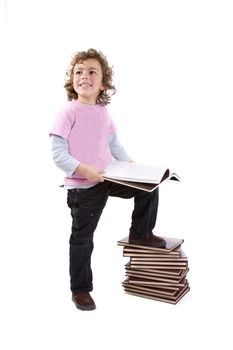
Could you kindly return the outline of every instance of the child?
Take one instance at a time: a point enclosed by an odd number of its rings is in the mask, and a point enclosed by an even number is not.
[[[89,292],[93,290],[91,263],[91,256],[93,248],[93,235],[109,195],[124,198],[134,198],[134,207],[131,226],[129,232],[129,242],[136,244],[142,244],[163,248],[167,245],[163,239],[153,235],[152,231],[156,222],[158,203],[158,189],[150,193],[106,181],[101,174],[113,158],[119,160],[132,161],[119,141],[115,126],[108,113],[106,106],[111,100],[110,92],[115,93],[115,88],[112,83],[113,72],[107,61],[106,57],[100,52],[93,49],[87,51],[79,52],[73,56],[64,87],[67,93],[68,101],[58,115],[50,134],[52,138],[52,153],[55,164],[65,172],[64,186],[68,190],[67,203],[71,210],[72,222],[72,232],[70,238],[70,275],[72,299],[78,309],[85,310],[93,310],[96,306]]]

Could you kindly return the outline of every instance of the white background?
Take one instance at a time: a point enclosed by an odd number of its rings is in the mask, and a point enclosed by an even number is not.
[[[63,0],[51,1],[1,0],[1,29],[1,232],[0,253],[1,285],[0,312],[2,322],[1,333],[2,349],[65,349],[78,348],[93,349],[128,348],[177,349],[232,348],[230,324],[225,318],[232,315],[232,263],[231,259],[232,211],[232,101],[233,62],[232,37],[233,30],[231,1],[184,0],[162,1],[81,1]],[[59,188],[63,175],[52,163],[48,133],[58,109],[67,99],[63,88],[65,72],[73,53],[91,47],[102,50],[114,68],[114,81],[118,91],[109,108],[118,127],[120,138],[135,161],[169,166],[181,176],[181,183],[168,182],[160,187],[160,204],[156,233],[165,236],[184,238],[183,248],[189,258],[190,271],[188,275],[191,291],[176,306],[124,294],[121,284],[124,278],[124,265],[128,259],[122,257],[122,248],[117,246],[116,241],[128,235],[132,202],[110,198],[95,234],[95,249],[93,255],[94,290],[92,294],[98,307],[94,312],[77,311],[70,299],[68,267],[68,245],[71,221],[64,190]]]

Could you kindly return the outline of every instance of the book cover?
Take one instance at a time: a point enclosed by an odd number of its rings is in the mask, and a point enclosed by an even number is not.
[[[157,289],[157,288],[165,290],[176,291],[180,290],[181,287],[175,284],[167,284],[169,285],[163,284],[164,285],[158,284],[148,284],[138,283],[134,283],[134,280],[129,277],[128,277],[126,281],[130,286],[140,286],[146,288],[152,288]]]
[[[154,252],[152,253],[151,251],[147,251],[147,253],[143,252],[142,254],[141,252],[137,250],[138,251],[128,251],[128,250],[124,248],[123,251],[123,256],[131,258],[133,257],[138,258],[146,258],[144,259],[151,258],[158,258],[175,259],[180,257],[181,256],[180,252],[177,252],[177,254],[173,254],[173,252],[172,252],[169,254],[162,254]]]
[[[182,273],[178,276],[174,276],[163,274],[158,274],[144,271],[132,269],[127,269],[126,272],[126,276],[136,277],[140,277],[140,278],[156,280],[161,281],[175,283],[179,283],[185,277],[189,270],[190,269],[182,270]]]
[[[129,242],[129,237],[125,237],[125,238],[118,241],[117,243],[118,245],[123,246],[133,247],[137,249],[140,248],[156,252],[165,253],[170,253],[182,245],[181,244],[185,241],[183,239],[164,237],[160,236],[166,241],[166,248],[159,248],[148,246],[143,245],[133,244]]]
[[[135,271],[136,273],[140,272],[143,275],[148,275],[162,277],[168,277],[174,279],[179,280],[187,274],[190,268],[174,270],[165,269],[167,270],[149,269],[144,269],[132,268],[129,263],[125,268],[126,271]]]
[[[144,269],[145,268],[140,268],[137,266],[136,268],[132,268],[142,271],[149,272],[159,274],[164,274],[174,276],[180,276],[183,272],[183,271],[187,269],[179,268],[170,269],[166,268],[165,270],[158,269],[156,268],[152,268],[152,269],[147,267]],[[132,269],[131,265],[129,260],[125,265],[125,269]]]
[[[174,287],[183,287],[187,282],[187,280],[185,279],[182,280],[177,283],[171,282],[164,282],[152,280],[142,278],[134,277],[130,277],[132,276],[128,277],[128,281],[131,285],[131,283],[138,285],[151,286],[155,286],[159,287],[166,286],[171,288]]]
[[[179,289],[177,288],[176,290],[167,288],[160,288],[152,286],[146,286],[130,284],[127,279],[123,282],[122,281],[122,286],[125,288],[133,289],[141,291],[156,293],[158,293],[162,295],[169,296],[173,296],[179,292],[180,288]]]
[[[188,285],[186,285],[176,293],[173,297],[162,295],[156,292],[147,292],[138,290],[133,288],[127,287],[124,288],[125,292],[128,294],[140,297],[142,297],[155,300],[158,301],[160,301],[172,304],[177,304],[179,301],[190,289]]]
[[[131,259],[130,257],[130,262],[131,266],[135,265],[144,264],[154,266],[160,265],[169,266],[187,266],[188,262],[188,260],[187,259],[183,260],[179,259],[175,260],[171,259],[160,259],[152,258],[144,259],[136,258],[132,257]]]
[[[144,279],[142,280],[144,281],[148,281],[162,282],[172,284],[178,284],[182,282],[183,278],[183,277],[177,280],[176,279],[166,278],[155,276],[149,275],[145,275],[130,271],[127,271],[126,274],[127,277],[138,278]]]
[[[161,270],[176,270],[178,269],[183,270],[187,269],[188,265],[189,264],[181,265],[177,266],[177,265],[157,265],[139,264],[130,264],[131,267],[137,269],[146,269],[150,270],[154,269]]]
[[[141,255],[134,256],[130,255],[129,257],[132,262],[137,261],[160,261],[177,262],[183,262],[188,261],[187,255],[186,257],[184,253],[181,253],[180,257],[169,255],[170,254],[164,255],[157,254],[151,255],[146,255],[141,256]]]

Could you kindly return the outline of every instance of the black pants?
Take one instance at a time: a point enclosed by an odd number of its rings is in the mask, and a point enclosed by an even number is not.
[[[68,190],[67,204],[71,210],[72,222],[72,233],[70,237],[70,268],[71,290],[73,294],[80,292],[87,292],[93,289],[92,281],[91,258],[93,247],[93,235],[103,210],[107,202],[108,196],[120,197],[126,199],[134,197],[134,209],[132,215],[132,219],[130,232],[146,236],[150,236],[155,225],[156,221],[158,205],[158,188],[151,193],[106,181],[88,189],[78,189]]]

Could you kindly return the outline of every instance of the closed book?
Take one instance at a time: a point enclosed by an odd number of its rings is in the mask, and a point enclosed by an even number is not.
[[[179,257],[175,256],[170,256],[169,254],[165,255],[154,254],[153,256],[134,256],[130,256],[130,260],[133,262],[140,261],[155,261],[180,262],[184,262],[188,261],[188,257],[183,254]]]
[[[185,278],[179,282],[178,283],[168,282],[163,282],[159,281],[151,280],[144,278],[133,277],[129,277],[128,280],[130,284],[132,283],[134,284],[148,286],[155,286],[160,287],[164,286],[171,287],[183,287],[187,282]]]
[[[165,287],[147,286],[139,285],[131,283],[129,283],[127,279],[122,283],[123,288],[134,289],[139,291],[143,291],[149,293],[149,292],[154,293],[158,293],[165,296],[173,296],[178,292],[179,292],[182,287],[181,288],[177,287],[175,288],[177,289],[170,289],[169,287],[163,288]]]
[[[178,277],[182,275],[188,268],[184,268],[180,269],[180,268],[169,269],[165,268],[167,269],[148,268],[142,269],[144,268],[140,268],[136,267],[138,268],[132,268],[137,271],[142,271],[146,273],[149,273],[147,272],[154,274],[170,276]],[[125,264],[125,269],[132,269],[131,265],[130,267],[130,262],[126,263],[128,264]]]
[[[159,252],[164,254],[166,253],[170,253],[180,247],[181,245],[184,241],[183,239],[171,238],[166,237],[162,237],[166,242],[166,248],[158,248],[141,244],[133,244],[129,242],[129,237],[125,237],[124,239],[118,241],[117,244],[121,246],[128,246],[138,248],[136,249],[140,248],[148,250],[155,252]]]
[[[170,270],[175,269],[173,270],[181,269],[186,270],[188,266],[188,264],[184,265],[185,266],[181,265],[177,266],[178,265],[156,265],[140,264],[131,264],[131,267],[137,269],[135,268],[142,269],[147,269],[151,270],[152,269],[165,270],[169,269]]]
[[[157,274],[147,273],[143,271],[129,269],[127,270],[126,271],[126,276],[133,277],[137,277],[145,279],[149,279],[157,281],[173,283],[177,283],[181,282],[186,275],[189,269],[183,270],[183,272],[180,276],[176,277],[173,276],[163,275],[162,276]]]
[[[177,291],[176,292],[173,296],[168,296],[155,291],[153,292],[141,290],[135,288],[129,287],[125,287],[124,289],[126,293],[132,295],[146,298],[164,302],[172,304],[177,304],[177,303],[190,289],[188,285],[188,284],[184,286],[179,290]]]
[[[164,252],[166,253],[158,252],[154,252],[150,250],[142,249],[138,248],[140,249],[125,247],[123,249],[123,256],[126,257],[162,257],[169,258],[180,257],[181,255],[181,254],[180,250],[171,251],[170,253]]]

